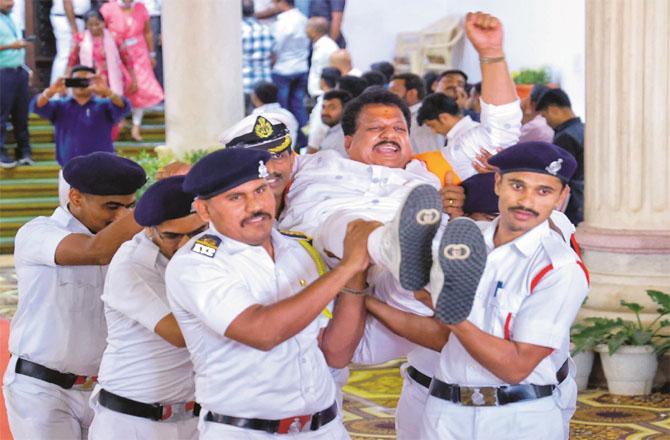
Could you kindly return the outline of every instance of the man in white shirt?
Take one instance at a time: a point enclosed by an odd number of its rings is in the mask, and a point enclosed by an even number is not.
[[[282,107],[287,109],[296,117],[300,130],[307,122],[307,115],[304,103],[304,95],[307,88],[309,47],[310,43],[306,33],[307,18],[294,6],[294,0],[274,0],[274,6],[281,11],[271,29],[275,40],[274,53],[276,58],[272,71],[272,79],[278,88],[278,102]],[[299,129],[296,141],[298,147],[305,146],[306,140]]]
[[[330,65],[330,55],[334,52],[339,49],[338,44],[328,36],[328,21],[323,17],[311,17],[308,22],[306,31],[308,36],[312,42],[312,49],[311,64],[308,79],[308,91],[311,96],[315,98],[324,93],[320,85],[322,69]]]
[[[259,82],[254,87],[251,98],[254,109],[251,113],[253,115],[270,114],[279,115],[289,130],[292,142],[291,147],[295,145],[298,132],[298,122],[291,112],[282,107],[277,101],[278,91],[277,86],[269,82]]]
[[[89,439],[162,439],[166,438],[197,439],[197,407],[194,401],[193,368],[179,327],[169,308],[165,290],[165,269],[169,260],[182,244],[205,229],[206,225],[192,210],[194,195],[180,189],[185,177],[181,175],[166,178],[149,187],[137,204],[134,214],[136,220],[144,229],[120,247],[110,264],[102,297],[107,325],[107,347],[103,353],[98,380],[91,401],[95,414],[90,430]]]
[[[414,153],[422,153],[428,151],[434,151],[443,147],[445,139],[443,135],[433,132],[430,127],[418,124],[417,119],[418,112],[421,107],[421,102],[426,95],[425,84],[422,78],[415,74],[409,73],[394,75],[389,85],[389,91],[395,94],[405,101],[411,112],[412,117],[410,131],[410,138]]]
[[[37,217],[22,227],[16,235],[15,265],[18,278],[19,302],[17,311],[11,323],[9,348],[12,355],[3,380],[5,401],[11,430],[16,439],[52,438],[85,439],[93,414],[88,402],[97,374],[102,353],[105,347],[106,328],[101,297],[107,265],[120,245],[141,230],[129,210],[134,204],[136,190],[146,182],[145,172],[138,164],[110,153],[98,152],[72,159],[64,168],[64,178],[71,186],[68,206],[56,208],[52,217]]]
[[[344,243],[345,253],[339,265],[321,277],[311,248],[306,241],[283,235],[273,228],[275,200],[265,181],[270,153],[252,148],[227,148],[210,154],[199,161],[187,175],[183,189],[197,194],[195,207],[199,215],[211,225],[204,235],[197,236],[175,254],[166,269],[166,282],[169,300],[190,352],[195,371],[196,397],[204,413],[200,428],[201,438],[275,438],[277,433],[291,433],[292,438],[345,439],[349,437],[337,415],[334,383],[317,340],[322,326],[318,318],[327,306],[349,282],[367,268],[366,238],[371,227],[363,221],[351,226]]]
[[[339,49],[331,54],[329,60],[330,62],[330,66],[337,68],[341,73],[342,77],[346,75],[359,77],[363,74],[361,70],[353,67],[352,62],[351,55],[347,49]]]
[[[65,76],[67,64],[75,34],[84,30],[85,24],[83,20],[83,15],[91,9],[91,0],[54,0],[50,12],[50,19],[53,31],[56,41],[56,55],[54,59],[51,71],[51,77],[50,84],[52,84],[59,78]]]
[[[347,157],[344,147],[344,134],[342,129],[341,122],[344,107],[352,98],[351,94],[342,90],[332,90],[323,95],[323,105],[321,113],[321,120],[328,128],[324,138],[317,148],[310,147],[309,153],[325,150],[334,150],[341,154],[343,157]]]
[[[308,148],[318,146],[325,136],[328,127],[321,121],[321,112],[323,105],[323,94],[322,94],[317,97],[316,103],[309,117]],[[336,88],[337,82],[341,76],[341,74],[339,70],[333,67],[325,67],[322,71],[320,82],[320,87],[323,93],[332,90]]]

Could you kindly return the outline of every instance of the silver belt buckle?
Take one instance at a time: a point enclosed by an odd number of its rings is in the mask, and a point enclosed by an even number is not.
[[[498,406],[497,389],[494,387],[460,387],[460,396],[461,404],[467,406]]]

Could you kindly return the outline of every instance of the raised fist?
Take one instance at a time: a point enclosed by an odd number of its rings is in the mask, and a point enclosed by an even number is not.
[[[493,57],[503,56],[503,30],[502,25],[497,18],[488,14],[481,12],[467,14],[465,20],[465,29],[467,37],[477,51],[480,56]]]

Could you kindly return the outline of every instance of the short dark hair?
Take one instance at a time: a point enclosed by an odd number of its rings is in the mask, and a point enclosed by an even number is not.
[[[77,72],[83,71],[88,72],[94,74],[96,74],[96,70],[92,67],[83,65],[77,65],[73,67],[71,71],[71,75],[73,75]]]
[[[393,76],[395,72],[394,65],[387,61],[374,62],[371,66],[370,65],[371,70],[380,72],[385,75],[386,79],[386,83],[390,82],[390,81]]]
[[[569,98],[567,94],[560,88],[547,90],[540,98],[536,105],[536,111],[541,111],[546,109],[550,106],[554,106],[562,108],[571,108],[571,103]]]
[[[253,0],[242,0],[241,4],[242,8],[242,16],[245,17],[253,17],[255,12]]]
[[[384,74],[378,71],[371,70],[364,73],[360,76],[368,83],[368,86],[372,86],[376,85],[380,86],[384,86],[386,82],[386,78]]]
[[[321,73],[321,79],[323,79],[330,88],[335,88],[339,79],[342,75],[339,69],[332,67],[324,67]]]
[[[530,96],[529,98],[531,103],[535,104],[536,106],[540,99],[549,89],[546,85],[540,84],[534,84],[531,91]]]
[[[278,102],[277,95],[278,97],[278,89],[276,85],[270,82],[264,81],[260,81],[254,85],[253,92],[260,101],[265,104],[274,103]]]
[[[421,100],[425,97],[426,93],[426,88],[425,83],[423,79],[417,75],[412,73],[404,73],[402,74],[394,75],[391,80],[400,80],[404,81],[404,86],[406,90],[416,90],[417,92],[418,99]]]
[[[461,115],[461,111],[455,99],[452,98],[441,93],[432,93],[424,98],[417,114],[417,121],[419,125],[423,125],[424,122],[430,120],[438,120],[440,114],[445,113],[455,116]]]
[[[384,89],[373,89],[351,100],[346,106],[343,113],[341,124],[345,135],[353,135],[357,129],[357,120],[361,112],[366,105],[372,105],[377,104],[396,107],[402,111],[409,131],[411,124],[411,114],[407,105],[396,95]]]
[[[350,75],[345,75],[338,78],[337,88],[341,90],[345,90],[349,92],[354,97],[361,95],[368,86],[367,81],[362,78]]]
[[[296,5],[295,4],[294,0],[277,0],[283,2],[287,4],[292,7]]]
[[[438,79],[439,75],[437,72],[433,71],[428,71],[423,75],[423,79],[425,84],[426,93],[432,93],[432,86]]]
[[[467,84],[468,78],[467,74],[461,70],[457,69],[448,69],[439,74],[439,76],[437,79],[438,81],[442,79],[444,77],[451,74],[457,74],[462,76]]]
[[[478,95],[481,95],[482,88],[482,84],[481,81],[476,83],[473,86],[476,91]]]
[[[323,102],[330,100],[336,99],[340,100],[342,106],[346,105],[350,101],[353,99],[352,95],[348,92],[344,90],[333,90],[326,92],[323,96]]]
[[[84,23],[87,23],[90,18],[96,18],[104,23],[104,19],[103,17],[98,10],[94,9],[90,9],[92,10],[87,11],[83,16]]]

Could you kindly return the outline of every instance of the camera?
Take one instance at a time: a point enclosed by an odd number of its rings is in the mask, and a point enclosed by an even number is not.
[[[65,87],[80,88],[87,88],[90,84],[90,79],[88,78],[66,78],[65,81]]]

